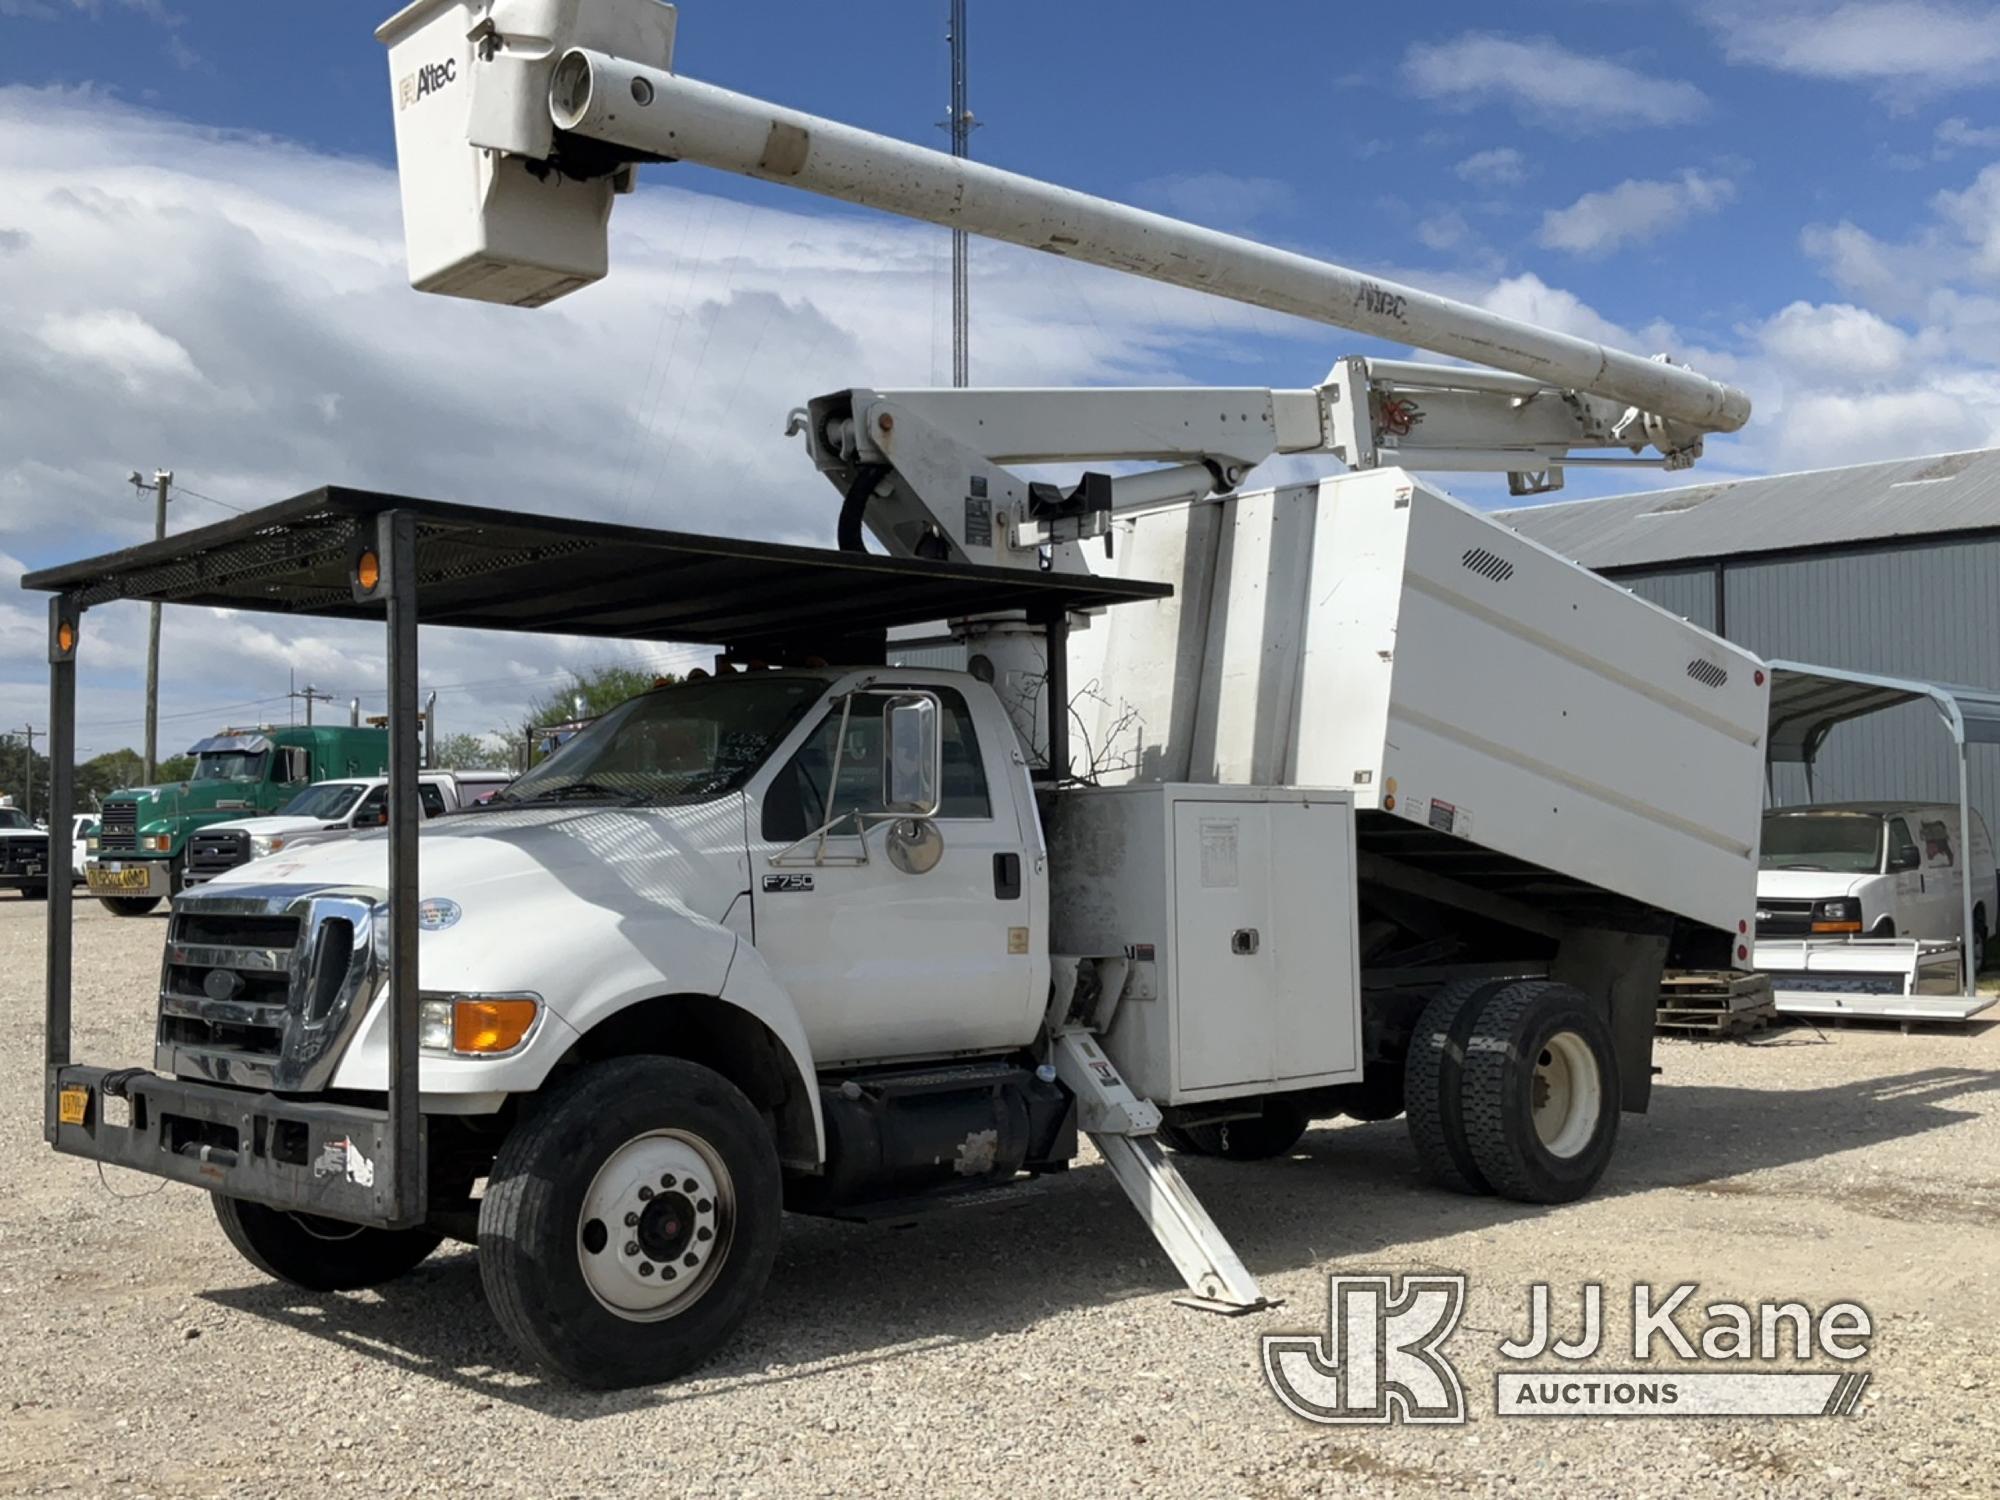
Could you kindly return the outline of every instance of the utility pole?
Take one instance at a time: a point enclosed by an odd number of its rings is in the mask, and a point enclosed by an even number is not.
[[[32,824],[33,818],[33,789],[34,741],[37,731],[31,726],[24,726],[20,732],[24,738],[24,769],[23,784],[24,814]]]
[[[161,623],[161,604],[154,601],[150,606],[143,771],[142,782],[150,785],[155,778],[157,755],[158,676]],[[163,540],[166,534],[166,510],[173,477],[172,471],[156,470],[149,484],[136,470],[130,473],[129,482],[142,491],[151,488],[154,492],[156,507],[155,540]]]
[[[969,158],[970,135],[975,123],[968,102],[966,19],[967,0],[951,0],[948,39],[950,54],[950,107],[948,124],[951,140],[951,154],[958,158]],[[965,229],[952,230],[953,387],[969,387],[969,239]]]
[[[321,692],[309,684],[303,688],[290,691],[287,696],[294,699],[303,699],[305,706],[305,725],[310,728],[313,723],[313,705],[315,701],[334,702],[333,695]]]

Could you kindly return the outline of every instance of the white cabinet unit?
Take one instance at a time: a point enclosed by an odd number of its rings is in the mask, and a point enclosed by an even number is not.
[[[1353,1081],[1360,1077],[1360,1022],[1355,920],[1353,814],[1347,793],[1273,788],[1135,784],[1065,793],[1051,820],[1052,947],[1061,954],[1133,956],[1141,966],[1103,1046],[1138,1093],[1171,1104]]]

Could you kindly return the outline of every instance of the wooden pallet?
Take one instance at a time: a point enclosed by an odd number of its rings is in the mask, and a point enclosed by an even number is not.
[[[1776,1022],[1776,1012],[1769,976],[1731,971],[1668,971],[1663,977],[1655,1030],[1664,1035],[1695,1036],[1716,1040],[1740,1037],[1759,1031]]]

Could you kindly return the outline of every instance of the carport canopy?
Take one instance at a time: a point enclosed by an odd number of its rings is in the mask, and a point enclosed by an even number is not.
[[[1935,706],[1958,744],[2000,744],[2000,692],[1967,686],[1900,679],[1792,661],[1773,661],[1766,663],[1772,680],[1767,761],[1812,765],[1830,732],[1838,725],[1911,702],[1928,701]]]
[[[1958,767],[1959,848],[1968,859],[1971,851],[1968,744],[2000,744],[2000,691],[1890,677],[1783,660],[1766,662],[1771,690],[1766,762],[1804,764],[1811,798],[1811,770],[1828,735],[1841,724],[1914,702],[1931,702],[1953,738]],[[1973,883],[1968,870],[1962,883],[1961,946],[1965,995],[1976,994],[1979,955],[1974,952]]]

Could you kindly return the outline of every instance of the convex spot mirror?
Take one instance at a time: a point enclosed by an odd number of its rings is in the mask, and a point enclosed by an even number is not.
[[[927,694],[907,694],[890,697],[884,706],[886,752],[883,764],[883,805],[886,812],[917,817],[934,816],[939,803],[941,780],[941,746],[939,705],[935,697]]]

